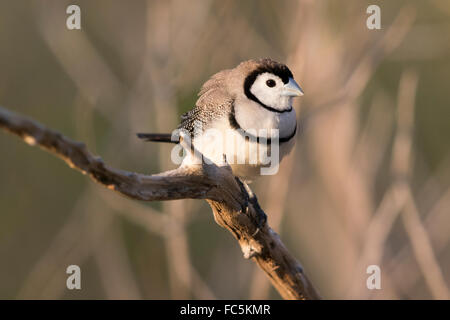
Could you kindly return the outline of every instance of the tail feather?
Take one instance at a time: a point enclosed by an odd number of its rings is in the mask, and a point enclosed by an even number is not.
[[[173,141],[171,138],[172,135],[171,134],[159,133],[137,133],[137,137],[146,141],[160,142],[171,143],[175,143],[175,144],[179,142],[179,140]]]

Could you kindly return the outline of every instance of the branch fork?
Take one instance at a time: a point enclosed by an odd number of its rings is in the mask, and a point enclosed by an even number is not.
[[[91,154],[84,143],[74,141],[51,129],[45,127],[37,122],[0,107],[0,128],[19,137],[30,145],[40,147],[64,160],[70,167],[90,176],[97,183],[133,199],[147,201],[155,201],[185,199],[204,199],[211,205],[216,223],[230,231],[237,240],[246,259],[252,259],[264,271],[284,299],[320,299],[320,297],[304,273],[302,267],[286,248],[278,236],[266,222],[266,215],[259,205],[256,197],[247,185],[234,177],[228,163],[221,167],[203,162],[197,165],[181,166],[177,169],[153,175],[147,175],[115,169],[105,164],[101,158]]]

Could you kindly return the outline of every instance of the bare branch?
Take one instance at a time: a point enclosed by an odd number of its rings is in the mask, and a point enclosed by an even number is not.
[[[49,129],[38,123],[0,107],[0,127],[13,134],[17,135],[30,145],[36,145],[64,160],[70,167],[90,176],[94,181],[108,188],[116,191],[134,199],[147,201],[170,200],[190,198],[199,199],[206,199],[213,209],[215,220],[218,224],[230,231],[238,241],[245,258],[252,258],[268,276],[283,298],[288,299],[319,299],[320,297],[304,273],[302,267],[289,252],[281,241],[279,237],[267,224],[258,228],[258,217],[262,211],[256,201],[247,202],[248,196],[247,192],[240,187],[228,166],[218,167],[214,164],[208,165],[204,163],[196,166],[183,167],[155,175],[145,175],[111,168],[104,163],[101,158],[92,155],[83,143],[74,141],[53,130]]]

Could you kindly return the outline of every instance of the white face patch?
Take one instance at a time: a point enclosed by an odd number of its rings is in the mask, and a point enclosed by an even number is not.
[[[265,72],[257,76],[255,80],[250,89],[250,91],[260,102],[269,107],[280,111],[289,110],[292,104],[292,97],[283,95],[283,88],[284,84],[280,77],[269,72]]]

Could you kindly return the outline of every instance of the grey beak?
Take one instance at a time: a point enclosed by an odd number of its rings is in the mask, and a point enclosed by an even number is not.
[[[303,90],[301,88],[296,82],[293,78],[289,78],[289,82],[283,86],[282,93],[283,96],[289,96],[294,97],[299,96],[303,96],[304,94]]]

